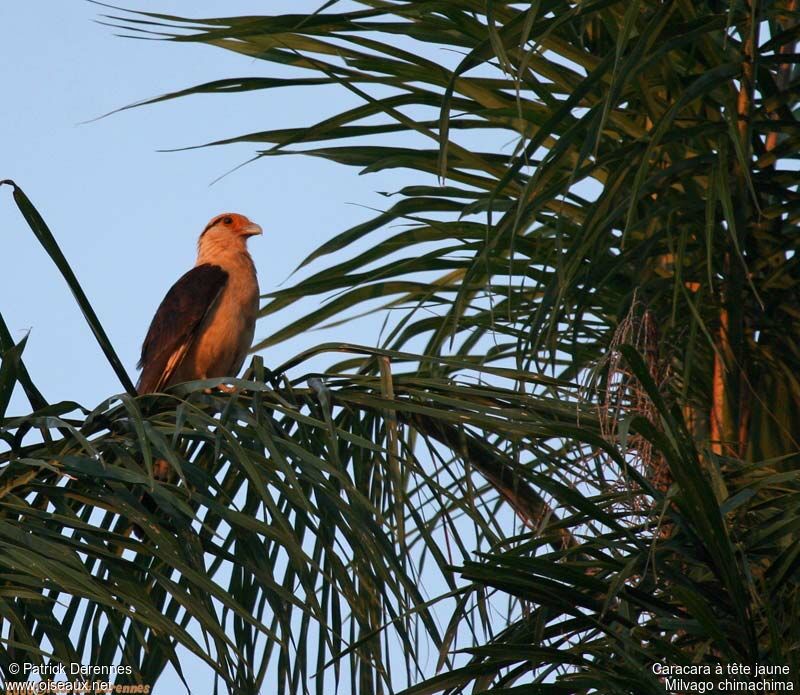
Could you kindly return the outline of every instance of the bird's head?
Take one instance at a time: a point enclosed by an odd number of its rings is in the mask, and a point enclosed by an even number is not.
[[[200,255],[205,255],[210,252],[218,253],[228,251],[244,250],[249,237],[262,234],[262,228],[257,224],[250,221],[246,216],[235,213],[223,213],[212,218],[200,236],[198,243]]]

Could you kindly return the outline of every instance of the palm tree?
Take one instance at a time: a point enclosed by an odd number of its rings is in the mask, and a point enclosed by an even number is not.
[[[791,162],[796,133],[796,0],[778,2],[409,0],[355,0],[343,11],[333,1],[311,14],[192,19],[145,13],[106,16],[108,22],[138,36],[217,46],[263,61],[265,77],[215,81],[152,99],[158,101],[194,94],[336,85],[361,99],[359,107],[291,129],[232,135],[209,144],[258,143],[257,157],[301,153],[372,171],[403,167],[412,179],[375,218],[335,236],[304,261],[307,277],[267,297],[261,315],[285,312],[306,296],[329,299],[255,346],[256,350],[325,324],[338,324],[381,301],[392,317],[379,348],[328,343],[269,370],[256,357],[237,395],[208,394],[202,381],[150,397],[118,396],[90,413],[72,403],[46,404],[24,369],[23,350],[1,329],[0,407],[18,382],[31,402],[31,415],[3,420],[0,562],[4,571],[2,662],[91,655],[93,664],[123,658],[136,669],[130,681],[155,680],[169,662],[180,673],[180,649],[204,658],[230,692],[439,692],[494,690],[533,693],[664,693],[661,666],[700,665],[731,680],[727,665],[766,666],[767,691],[798,687],[798,428],[800,399],[795,239],[798,173]],[[113,364],[116,358],[44,223],[18,188],[18,206],[69,281]],[[181,476],[176,486],[152,480],[153,457],[167,458]],[[310,356],[330,355],[324,375],[303,368]],[[132,519],[146,529],[143,543],[122,533]],[[148,513],[140,501],[143,488],[159,503],[159,513]],[[35,560],[22,568],[16,554],[22,546]]]

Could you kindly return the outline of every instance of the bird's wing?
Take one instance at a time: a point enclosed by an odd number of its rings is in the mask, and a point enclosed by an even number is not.
[[[204,320],[213,309],[227,283],[228,273],[217,265],[204,264],[195,267],[183,275],[170,289],[161,303],[152,321],[142,347],[141,357],[138,366],[143,370],[136,388],[139,393],[154,392],[164,387],[189,350]]]

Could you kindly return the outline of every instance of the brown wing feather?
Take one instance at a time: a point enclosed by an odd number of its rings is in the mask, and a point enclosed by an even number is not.
[[[169,385],[169,380],[187,353],[204,319],[216,304],[228,280],[228,273],[220,267],[212,264],[204,264],[195,267],[183,275],[171,288],[160,305],[152,321],[142,347],[141,358],[138,365],[142,370],[137,387],[138,393],[147,393],[159,390]]]

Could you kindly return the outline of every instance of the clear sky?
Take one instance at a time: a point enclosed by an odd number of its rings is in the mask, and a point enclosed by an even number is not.
[[[141,341],[156,307],[171,284],[193,264],[196,238],[210,217],[222,211],[240,211],[261,224],[266,234],[250,242],[263,292],[275,289],[306,254],[331,235],[373,215],[362,206],[385,207],[388,203],[376,191],[395,190],[409,181],[399,172],[359,177],[357,171],[313,158],[291,157],[263,159],[209,186],[212,180],[249,158],[256,148],[248,144],[163,154],[157,149],[185,146],[256,130],[311,124],[353,102],[353,97],[337,88],[198,97],[127,111],[87,123],[103,114],[141,99],[213,79],[276,73],[277,68],[211,47],[117,38],[114,29],[95,23],[105,8],[79,0],[1,0],[0,5],[0,51],[3,103],[0,113],[0,178],[12,178],[25,190],[53,231],[133,379]],[[122,389],[94,341],[63,280],[33,237],[5,188],[0,191],[0,258],[0,309],[17,341],[30,332],[25,358],[34,380],[51,402],[73,399],[90,408]],[[204,16],[309,10],[318,4],[307,0],[192,0],[131,0],[136,9]],[[356,326],[303,337],[265,353],[266,364],[277,364],[306,346],[330,338],[375,344],[380,322],[365,320]],[[256,338],[265,336],[296,316],[270,317],[257,328]],[[206,692],[207,671],[189,669],[197,694]],[[160,692],[180,692],[173,674],[160,681]],[[9,412],[27,413],[27,402],[17,394]]]
[[[258,146],[247,144],[169,153],[156,150],[192,145],[253,131],[310,124],[355,102],[353,96],[336,87],[194,97],[130,110],[87,123],[107,112],[151,96],[219,78],[273,74],[280,68],[212,47],[118,38],[114,29],[96,23],[108,9],[82,0],[0,1],[0,58],[2,62],[4,105],[0,112],[0,178],[13,178],[28,194],[53,231],[133,379],[142,338],[158,304],[171,284],[194,263],[196,238],[210,217],[222,211],[242,212],[261,224],[266,234],[250,242],[263,293],[277,288],[308,252],[333,234],[373,215],[364,207],[385,208],[388,200],[376,191],[395,190],[409,180],[397,172],[359,177],[357,170],[309,157],[264,158],[210,185],[213,180],[249,158]],[[65,284],[20,217],[8,189],[0,190],[0,227],[3,271],[0,275],[0,309],[17,341],[30,331],[25,359],[34,379],[50,401],[69,398],[90,407],[122,388],[96,345]],[[316,9],[317,0],[192,0],[135,0],[131,8],[201,17]],[[325,337],[375,344],[379,325],[362,321],[358,327],[307,336],[266,352],[265,363],[274,365]],[[255,338],[265,337],[297,315],[270,317],[259,325]],[[28,404],[16,397],[10,412],[20,413]]]

